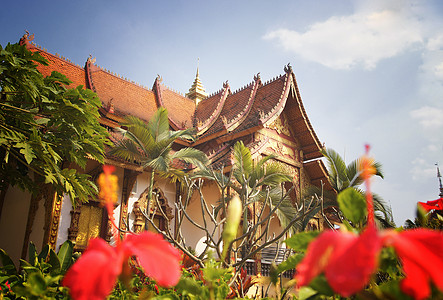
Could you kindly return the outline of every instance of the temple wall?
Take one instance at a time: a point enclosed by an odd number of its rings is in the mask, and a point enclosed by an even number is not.
[[[16,187],[9,187],[6,195],[2,213],[0,220],[0,248],[4,249],[11,257],[16,265],[17,266],[21,257],[21,253],[23,245],[31,196],[28,192],[25,192]],[[44,221],[44,200],[41,200],[39,204],[39,208],[36,214],[32,233],[30,237],[30,241],[33,241],[38,251],[40,251],[44,233],[43,229]]]
[[[182,226],[182,232],[185,237],[186,241],[186,245],[196,250],[197,253],[201,252],[204,248],[206,244],[205,243],[206,235],[204,231],[199,229],[189,222],[185,217]],[[201,206],[200,196],[197,190],[193,196],[187,210],[187,212],[191,219],[195,221],[197,224],[204,225]],[[204,185],[202,189],[203,195],[207,202],[208,206],[210,210],[211,205],[217,206],[217,202],[220,197],[220,193],[217,185],[213,183],[209,183]],[[211,232],[214,228],[213,224],[207,215],[207,220],[208,228]],[[221,235],[221,228],[220,232],[216,233],[216,239]]]

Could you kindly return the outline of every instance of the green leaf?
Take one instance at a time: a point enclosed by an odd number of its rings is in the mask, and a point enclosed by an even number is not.
[[[364,221],[365,215],[366,217],[367,211],[366,200],[362,194],[357,191],[353,188],[348,188],[338,194],[337,198],[337,202],[339,203],[340,210],[342,211],[346,218],[350,220],[354,225]]]
[[[333,296],[334,294],[334,292],[327,282],[326,277],[322,274],[313,279],[309,285],[310,287],[318,292],[323,295],[328,296]]]
[[[190,278],[181,278],[179,282],[176,286],[175,289],[179,292],[183,293],[183,295],[196,295],[194,296],[201,295],[203,292],[203,287],[198,283],[194,280]]]
[[[2,267],[5,272],[6,270],[6,274],[11,275],[16,275],[18,274],[15,265],[9,255],[2,249],[0,249],[0,257],[3,267]]]
[[[383,297],[387,299],[402,299],[407,300],[411,299],[412,300],[413,298],[405,294],[401,291],[400,284],[400,280],[392,280],[392,279],[388,281],[379,285],[379,290],[383,293]]]
[[[318,292],[310,287],[306,286],[300,288],[298,296],[299,296],[298,300],[306,300],[315,295],[319,293]]]
[[[30,288],[33,295],[39,296],[44,294],[47,288],[45,280],[42,274],[38,271],[39,272],[34,272],[29,274],[27,282],[23,284]]]
[[[37,264],[36,258],[37,256],[36,248],[34,243],[32,242],[30,242],[28,251],[28,255],[29,263],[34,266]]]
[[[320,232],[315,231],[312,231],[308,232],[304,232],[296,234],[289,238],[285,241],[286,245],[296,251],[302,251],[302,252],[306,251],[308,244],[320,234]]]
[[[50,248],[48,244],[44,246],[38,257],[39,262],[46,260],[47,256],[48,256],[49,250]]]
[[[49,252],[49,264],[51,265],[50,270],[51,273],[59,273],[61,269],[61,264],[59,259],[57,255],[53,250],[54,249],[50,249]]]
[[[284,271],[295,269],[298,263],[303,259],[304,255],[305,254],[299,253],[297,253],[289,257],[284,261],[278,265],[276,270],[277,270],[278,273],[282,273]]]
[[[67,240],[62,244],[58,253],[58,257],[60,262],[61,267],[61,271],[64,272],[70,267],[72,259],[73,249],[73,245],[71,241]]]
[[[26,143],[18,143],[15,145],[17,148],[21,148],[20,153],[23,154],[27,163],[30,164],[35,157],[36,159],[36,157],[32,148],[30,144]]]

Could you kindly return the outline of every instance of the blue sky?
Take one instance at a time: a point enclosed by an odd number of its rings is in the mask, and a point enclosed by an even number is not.
[[[283,66],[290,62],[296,75],[305,108],[319,138],[328,147],[335,149],[349,162],[363,153],[365,143],[371,143],[373,156],[384,165],[385,180],[375,180],[374,191],[391,204],[397,225],[402,225],[405,219],[414,217],[416,202],[437,199],[439,190],[435,162],[443,162],[443,2],[410,0],[373,1],[137,1],[5,1],[0,12],[0,45],[18,41],[26,29],[35,35],[35,42],[53,53],[58,53],[78,64],[83,66],[90,53],[98,65],[151,88],[157,74],[161,75],[166,86],[185,94],[194,80],[198,57],[201,78],[207,92],[216,92],[227,79],[233,91],[253,81],[253,75],[259,72],[264,81],[283,73]]]

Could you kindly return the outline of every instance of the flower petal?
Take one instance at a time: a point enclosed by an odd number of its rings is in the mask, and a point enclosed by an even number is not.
[[[431,292],[429,285],[430,278],[428,274],[425,272],[417,265],[413,263],[409,260],[403,260],[403,270],[406,276],[406,278],[401,281],[401,290],[405,293],[414,297],[414,299],[419,300],[426,299],[430,296]]]
[[[77,261],[68,271],[63,280],[62,285],[70,288],[70,293],[73,299],[77,300],[90,299],[105,299],[108,294],[112,291],[122,267],[122,256],[117,254],[116,249],[110,246],[102,239],[94,239],[90,241],[87,249]]]
[[[334,291],[345,297],[347,297],[363,289],[368,283],[372,275],[376,270],[378,263],[378,255],[382,247],[382,243],[374,226],[369,226],[360,236],[347,245],[345,250],[340,253],[333,253],[330,259],[330,263],[325,267],[325,274],[328,282]]]
[[[331,258],[343,252],[357,237],[356,235],[352,234],[329,230],[324,232],[309,244],[305,257],[296,267],[297,272],[295,276],[298,286],[304,286],[309,284],[312,279],[313,279],[322,272],[330,261]]]
[[[443,270],[443,259],[441,255],[443,252],[443,235],[440,231],[436,231],[425,229],[417,229],[415,230],[408,230],[397,234],[388,232],[388,245],[392,245],[395,249],[399,257],[402,261],[407,282],[405,285],[407,288],[411,275],[420,285],[416,289],[426,289],[428,284],[426,279],[430,277],[437,287],[443,291],[443,273],[440,271]],[[421,269],[423,272],[416,273],[416,269]],[[417,276],[425,276],[425,278],[417,279]]]
[[[142,234],[136,235],[128,235],[126,239],[123,242],[122,246],[127,254],[125,255],[136,255],[146,274],[156,280],[159,285],[167,287],[176,285],[180,277],[180,264],[181,256],[179,251],[166,241],[165,241],[161,235],[150,232],[143,232]]]

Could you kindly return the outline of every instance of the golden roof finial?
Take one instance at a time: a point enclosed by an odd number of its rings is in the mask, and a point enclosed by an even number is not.
[[[201,82],[199,75],[199,57],[198,59],[197,70],[195,79],[189,91],[185,96],[195,101],[196,105],[202,100],[206,98],[208,95],[205,91],[205,90]]]

